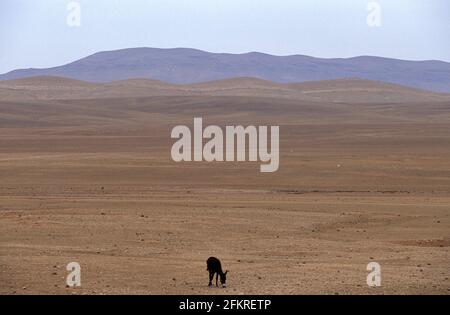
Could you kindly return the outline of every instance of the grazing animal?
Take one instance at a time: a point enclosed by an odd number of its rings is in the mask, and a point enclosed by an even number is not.
[[[220,260],[215,257],[211,257],[207,259],[207,269],[209,272],[209,282],[208,286],[212,286],[212,281],[215,273],[216,275],[216,286],[218,286],[218,278],[220,275],[220,280],[222,287],[226,287],[226,276],[228,271],[223,272]]]

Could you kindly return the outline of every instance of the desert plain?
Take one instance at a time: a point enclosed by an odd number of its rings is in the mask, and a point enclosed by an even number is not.
[[[283,84],[244,78],[190,85],[172,85],[150,80],[131,80],[101,84],[51,77],[39,77],[0,82],[0,294],[450,294],[450,95],[433,93],[379,82],[356,80],[344,80]],[[259,173],[259,162],[174,162],[171,158],[171,128],[183,124],[192,126],[194,117],[202,117],[206,125],[280,125],[280,169],[273,173]],[[208,287],[206,260],[210,256],[219,257],[228,271],[228,288]],[[73,260],[81,265],[81,287],[66,288],[67,264]],[[380,263],[382,280],[381,287],[368,287],[366,265],[373,261]]]

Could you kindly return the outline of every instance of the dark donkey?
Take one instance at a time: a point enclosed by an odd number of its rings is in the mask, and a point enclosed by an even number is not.
[[[218,278],[220,275],[220,281],[223,287],[227,286],[226,285],[226,276],[228,271],[223,272],[220,260],[214,257],[211,257],[207,259],[207,269],[209,272],[209,286],[212,286],[212,282],[215,272],[216,274],[216,286],[218,286]]]

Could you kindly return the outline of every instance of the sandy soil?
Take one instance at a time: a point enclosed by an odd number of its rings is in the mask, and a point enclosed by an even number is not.
[[[382,103],[335,103],[262,97],[211,96],[205,95],[73,100],[0,101],[0,293],[5,294],[322,294],[450,294],[450,102]],[[175,163],[170,159],[171,127],[181,124],[192,125],[193,116],[202,116],[205,124],[280,125],[281,155],[279,172],[262,174],[258,163]],[[210,256],[218,256],[229,273],[227,289],[209,287],[205,261]],[[81,263],[81,288],[65,288],[66,266],[71,260]],[[382,287],[368,288],[366,266],[371,260],[380,263],[382,270]]]

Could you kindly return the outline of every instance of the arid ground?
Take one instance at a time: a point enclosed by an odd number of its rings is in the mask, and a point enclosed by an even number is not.
[[[0,82],[0,293],[7,294],[450,294],[450,97],[376,82],[351,80],[282,85],[250,79],[241,79],[187,86],[171,86],[152,81],[136,80],[106,84],[94,84],[55,78],[36,78]],[[192,127],[194,117],[202,117],[205,125],[280,125],[280,170],[274,173],[259,173],[259,162],[173,162],[169,153],[174,140],[169,137],[172,127],[182,124]],[[229,271],[227,288],[207,288],[206,258],[217,255]],[[66,265],[73,260],[81,264],[81,288],[66,288]],[[372,260],[381,264],[382,287],[368,288],[366,265]]]

